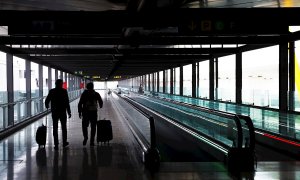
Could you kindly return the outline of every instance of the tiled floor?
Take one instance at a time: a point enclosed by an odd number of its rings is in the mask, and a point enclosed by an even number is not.
[[[109,146],[105,145],[93,147],[83,147],[82,143],[81,120],[78,118],[77,107],[78,100],[71,103],[72,109],[72,118],[68,120],[68,139],[70,143],[70,147],[66,149],[60,147],[59,151],[54,151],[53,144],[51,120],[50,115],[48,122],[48,135],[46,148],[39,149],[35,141],[35,133],[36,129],[44,120],[44,118],[34,123],[0,142],[0,179],[67,179],[83,179],[88,180],[92,179],[117,180],[127,180],[158,179],[165,180],[182,179],[186,180],[191,179],[238,179],[238,177],[230,175],[223,164],[219,162],[162,162],[159,172],[152,174],[146,169],[141,161],[141,157],[138,153],[135,139],[117,109],[113,107],[112,98],[103,96],[104,102],[104,109],[101,110],[101,118],[111,119],[115,136]],[[259,162],[256,172],[252,173],[242,173],[241,175],[246,179],[300,179],[300,163],[287,161],[285,162]]]

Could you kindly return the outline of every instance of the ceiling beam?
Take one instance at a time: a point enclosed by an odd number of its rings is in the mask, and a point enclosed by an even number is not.
[[[92,37],[79,37],[75,36],[63,37],[59,37],[55,36],[51,37],[46,37],[32,36],[34,37],[26,36],[4,36],[0,37],[0,43],[10,45],[8,44],[25,45],[129,45],[133,44],[144,45],[163,45],[186,44],[194,45],[205,44],[270,44],[279,43],[282,39],[279,35],[257,36],[253,35],[249,36],[242,36],[238,35],[222,36],[163,36],[159,37],[145,36],[141,36],[134,38],[108,37]]]

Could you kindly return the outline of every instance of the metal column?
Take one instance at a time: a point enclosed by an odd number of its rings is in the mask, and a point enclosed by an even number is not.
[[[150,82],[150,78],[151,74],[148,74],[148,91],[151,91],[150,85],[151,83]]]
[[[25,62],[25,70],[26,68],[25,72],[26,86],[26,94],[27,106],[26,104],[27,112],[27,117],[30,117],[31,115],[31,103],[32,105],[31,98],[31,62],[27,60]]]
[[[174,90],[173,92],[174,88],[174,68],[171,68],[170,71],[170,94],[174,94]]]
[[[58,71],[59,70],[55,69],[55,82],[58,78]],[[54,88],[54,87],[53,86],[53,88]]]
[[[214,100],[214,58],[210,58],[209,61],[209,98],[210,100]]]
[[[48,92],[52,87],[52,70],[49,66],[48,69]]]
[[[218,58],[215,58],[215,78],[214,76],[215,80],[215,92],[214,90],[215,94],[215,99],[218,100],[218,73],[219,67],[218,62]]]
[[[183,66],[180,66],[180,80],[179,78],[180,82],[180,88],[179,86],[180,90],[180,94],[178,95],[183,96]]]
[[[159,72],[155,73],[157,74],[156,83],[157,81],[157,86],[156,89],[157,87],[157,92],[161,92],[159,91],[160,87],[160,77]]]
[[[166,91],[166,75],[167,71],[163,70],[163,78],[162,76],[163,80],[163,93],[167,92]]]
[[[9,105],[8,106],[8,117],[7,126],[10,126],[14,124],[14,104],[13,106],[14,98],[14,90],[13,83],[14,85],[13,78],[13,55],[7,53],[6,55],[7,65],[7,96]]]
[[[280,122],[281,126],[279,126],[279,133],[281,133],[286,134],[288,130],[287,129],[288,122],[287,120],[286,113],[280,113],[283,112],[287,112],[288,110],[288,97],[287,99],[288,93],[288,43],[280,43],[279,46],[279,111],[280,109],[279,124]]]
[[[196,75],[197,73],[196,82],[196,97],[199,97],[199,87],[200,83],[199,85],[200,80],[200,76],[199,73],[200,75],[199,68],[199,64],[201,63],[197,62],[197,66],[196,73],[197,71]]]
[[[279,46],[279,110],[282,111],[287,111],[288,109],[288,98],[287,100],[288,94],[287,95],[288,89],[288,44],[286,43],[281,43]]]
[[[242,104],[242,53],[240,52],[239,51],[236,55],[236,103],[241,104]]]
[[[196,63],[192,63],[192,97],[196,97]]]
[[[294,111],[295,109],[295,42],[290,42],[289,45],[289,110]]]

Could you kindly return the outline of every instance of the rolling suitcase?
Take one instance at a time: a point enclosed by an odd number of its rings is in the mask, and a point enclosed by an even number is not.
[[[47,126],[46,127],[43,123],[41,126],[39,126],[36,132],[36,141],[39,146],[40,149],[40,146],[44,146],[45,148],[46,142]],[[46,117],[46,126],[47,124],[47,115]]]
[[[97,140],[98,144],[100,141],[101,143],[104,142],[104,143],[106,142],[110,143],[108,142],[113,139],[113,135],[112,130],[111,121],[109,120],[101,120],[97,121]]]

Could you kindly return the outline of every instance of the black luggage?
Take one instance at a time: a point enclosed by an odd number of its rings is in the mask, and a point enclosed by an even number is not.
[[[110,143],[108,142],[113,139],[113,135],[112,130],[111,121],[109,120],[100,120],[98,121],[97,122],[97,140],[98,144],[100,142],[106,142]]]
[[[40,146],[44,146],[45,148],[46,142],[47,127],[43,124],[40,126],[39,126],[36,132],[36,141],[39,146],[40,149]],[[47,115],[46,117],[46,126],[47,124]]]

